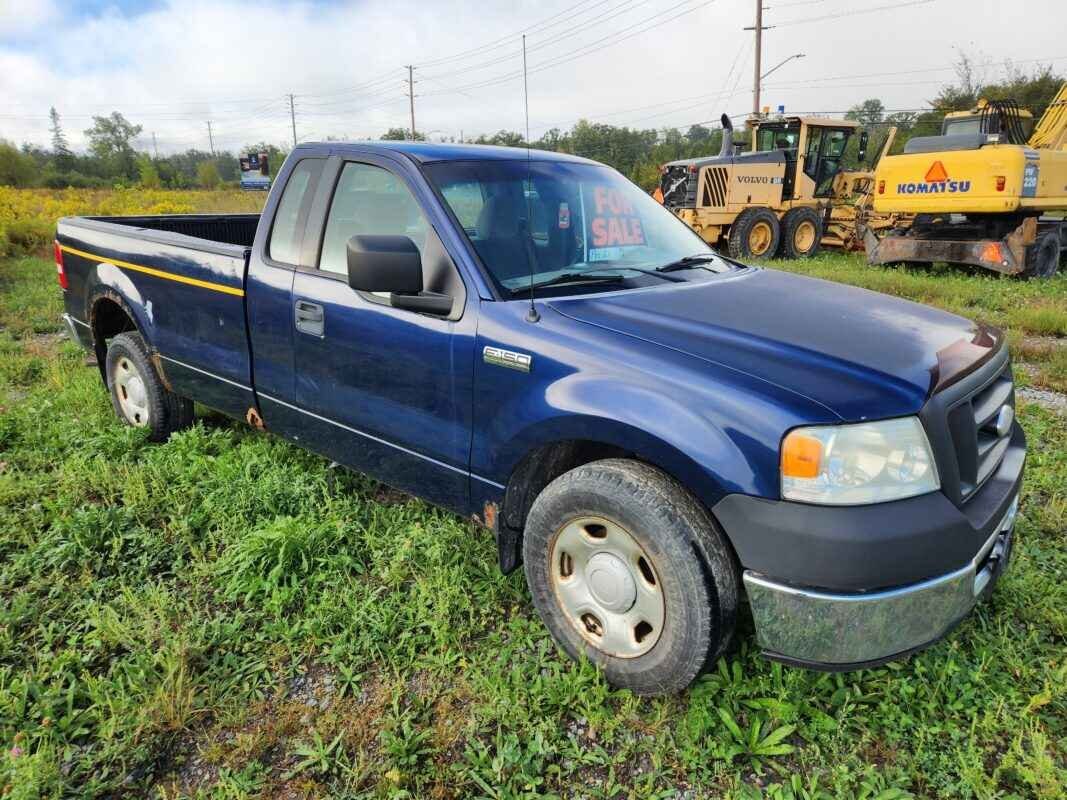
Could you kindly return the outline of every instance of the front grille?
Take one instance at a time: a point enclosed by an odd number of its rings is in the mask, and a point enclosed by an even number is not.
[[[697,173],[689,171],[688,166],[684,165],[667,167],[661,179],[661,190],[664,196],[664,204],[669,208],[675,209],[682,208],[694,208],[696,204],[697,184]]]
[[[701,205],[711,207],[726,207],[727,169],[719,167],[715,167],[704,170],[704,186]]]
[[[1010,365],[1006,365],[1001,371],[968,396],[951,407],[948,413],[948,424],[959,472],[959,486],[961,499],[965,500],[975,493],[996,470],[1008,449],[1012,433],[1011,420],[1014,416],[1014,390]]]

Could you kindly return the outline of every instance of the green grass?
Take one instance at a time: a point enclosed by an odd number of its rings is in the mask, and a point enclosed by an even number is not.
[[[1019,409],[1032,449],[1013,564],[994,595],[946,641],[902,663],[857,673],[830,675],[780,667],[756,655],[750,623],[743,623],[736,648],[688,692],[667,699],[640,699],[607,686],[590,664],[573,664],[558,653],[533,611],[521,576],[501,577],[489,534],[272,437],[212,415],[160,446],[115,421],[96,370],[76,347],[57,338],[58,292],[47,260],[0,261],[0,772],[0,797],[538,797],[894,798],[899,797],[1059,798],[1067,791],[1065,634],[1067,630],[1067,419],[1027,403]],[[829,256],[797,269],[915,297],[1005,325],[1020,343],[1030,334],[1061,335],[1066,281],[1025,284],[957,274],[869,270],[853,258]]]

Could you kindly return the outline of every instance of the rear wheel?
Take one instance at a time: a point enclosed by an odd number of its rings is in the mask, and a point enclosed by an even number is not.
[[[1059,233],[1055,231],[1048,231],[1038,237],[1036,241],[1026,249],[1026,262],[1021,276],[1025,278],[1048,278],[1053,276],[1058,268],[1061,247]]]
[[[108,387],[116,414],[120,420],[133,427],[143,427],[149,429],[149,438],[154,441],[164,441],[174,432],[193,424],[193,402],[171,392],[165,387],[149,357],[148,350],[141,335],[132,331],[116,335],[108,344],[105,371]]]
[[[523,541],[525,572],[536,609],[555,639],[573,659],[584,655],[603,669],[609,682],[643,695],[682,690],[724,651],[732,636],[739,594],[738,570],[731,549],[703,507],[677,483],[651,466],[627,460],[609,459],[579,467],[554,480],[537,498],[528,517]]]
[[[792,209],[785,214],[781,224],[782,232],[779,253],[780,257],[793,259],[813,257],[819,251],[823,230],[822,218],[814,209],[806,207]]]
[[[779,221],[775,214],[766,208],[748,208],[740,213],[731,227],[728,238],[728,250],[732,258],[741,260],[751,258],[769,258],[778,251],[781,233]]]

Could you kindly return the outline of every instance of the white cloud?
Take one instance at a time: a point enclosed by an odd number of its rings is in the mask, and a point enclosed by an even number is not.
[[[408,123],[403,64],[416,63],[416,126],[446,137],[523,128],[522,79],[486,86],[476,85],[521,70],[519,41],[499,39],[529,26],[530,118],[535,137],[552,123],[566,129],[582,115],[611,123],[656,127],[716,119],[723,110],[742,113],[751,108],[751,59],[751,0],[692,0],[670,12],[679,0],[638,3],[631,0],[499,0],[475,4],[456,0],[275,3],[238,0],[175,0],[128,18],[112,8],[88,19],[59,15],[47,1],[4,0],[0,34],[0,138],[47,143],[47,108],[57,106],[73,146],[80,146],[92,115],[118,110],[145,129],[140,146],[149,148],[154,130],[161,151],[208,146],[207,121],[211,119],[217,147],[235,148],[259,140],[284,142],[292,138],[286,94],[294,93],[299,138],[364,138]],[[1059,20],[1062,0],[1033,0],[1025,5],[971,0],[941,0],[937,3],[768,30],[764,48],[767,69],[794,51],[807,53],[766,80],[764,103],[799,111],[841,111],[867,97],[880,96],[889,108],[915,108],[936,94],[940,81],[951,79],[956,46],[985,60],[1066,57]],[[856,8],[838,0],[822,4],[768,10],[766,24]],[[598,41],[615,33],[642,32],[619,44],[594,51]],[[587,45],[590,54],[549,69],[537,68]],[[469,58],[434,64],[434,60],[474,48]],[[689,8],[696,10],[659,27],[650,26]],[[1067,71],[1067,58],[1055,63]]]
[[[55,4],[52,0],[0,0],[0,39],[9,39],[38,31],[58,18],[58,11]]]

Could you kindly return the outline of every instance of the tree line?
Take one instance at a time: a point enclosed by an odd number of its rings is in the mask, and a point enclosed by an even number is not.
[[[70,146],[58,111],[54,107],[49,110],[51,147],[44,147],[26,143],[20,147],[0,138],[0,185],[53,188],[99,188],[119,186],[139,186],[147,188],[216,188],[239,181],[239,155],[227,150],[211,152],[195,148],[162,157],[137,150],[134,143],[143,130],[142,126],[131,122],[117,111],[107,116],[93,116],[93,125],[84,131],[87,141],[86,152],[74,152]],[[240,153],[267,152],[271,171],[279,168],[288,152],[275,145],[259,141],[242,149]]]
[[[144,130],[118,112],[93,118],[93,125],[84,132],[89,145],[84,153],[71,152],[57,109],[50,109],[51,148],[25,144],[21,148],[0,139],[0,185],[59,187],[138,185],[155,188],[213,188],[239,180],[238,154],[226,151],[212,153],[195,149],[158,158],[135,148],[134,141]],[[669,161],[713,155],[721,150],[722,130],[702,124],[690,125],[687,129],[616,126],[582,119],[567,131],[555,127],[528,144],[519,132],[504,130],[465,140],[471,143],[545,149],[587,157],[613,166],[643,188],[650,189],[658,182],[661,165]],[[984,80],[979,63],[962,54],[956,65],[956,80],[941,90],[924,111],[889,111],[880,98],[870,98],[852,107],[845,116],[859,122],[872,133],[871,148],[878,146],[878,133],[897,126],[896,153],[913,136],[938,134],[945,113],[972,108],[979,98],[1012,99],[1038,116],[1052,100],[1065,78],[1046,66],[1027,72],[1009,65],[998,80]],[[279,169],[287,151],[262,141],[244,148],[241,152],[268,152],[271,171]],[[407,139],[411,133],[404,128],[390,128],[381,139]],[[844,159],[850,168],[858,162],[855,136]],[[735,130],[735,142],[744,150],[748,144],[747,130]],[[426,139],[416,132],[415,139]]]

